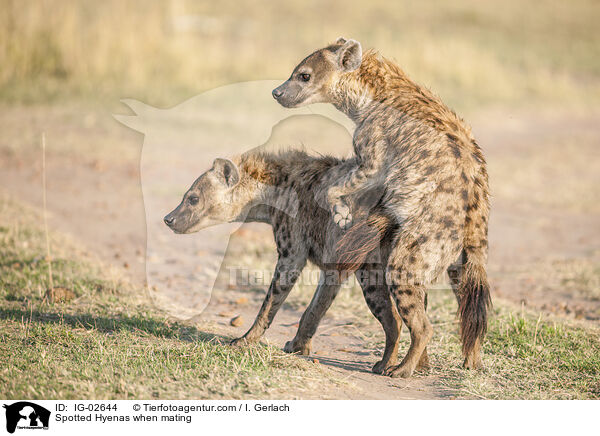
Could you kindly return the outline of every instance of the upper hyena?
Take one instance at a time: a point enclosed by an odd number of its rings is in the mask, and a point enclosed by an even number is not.
[[[321,278],[313,299],[301,319],[296,337],[285,345],[286,352],[310,353],[310,343],[319,323],[335,297],[346,275],[354,271],[370,310],[381,323],[386,335],[386,346],[383,359],[374,366],[373,371],[380,373],[397,363],[398,345],[401,321],[385,284],[384,265],[391,246],[384,241],[393,241],[391,234],[397,229],[394,220],[379,206],[372,207],[369,215],[349,232],[344,233],[333,222],[329,210],[318,205],[324,203],[328,187],[343,174],[356,166],[356,159],[343,161],[330,157],[312,157],[301,151],[292,151],[280,154],[250,153],[233,160],[217,159],[210,170],[199,177],[185,194],[179,206],[165,217],[165,223],[177,233],[191,233],[208,226],[225,222],[263,222],[272,225],[278,253],[278,259],[272,282],[254,324],[243,337],[235,340],[234,344],[258,341],[270,324],[308,260],[322,269]],[[419,365],[427,366],[427,356],[424,352]],[[341,242],[344,247],[342,253],[337,250]]]
[[[299,63],[288,80],[273,91],[273,97],[286,108],[318,102],[332,103],[356,123],[353,144],[359,165],[329,190],[328,200],[336,222],[345,229],[353,222],[348,203],[354,194],[367,186],[382,185],[386,187],[385,207],[400,223],[388,265],[388,284],[402,318],[411,332],[411,346],[403,362],[390,373],[405,377],[411,374],[432,334],[432,328],[423,310],[424,286],[450,267],[454,277],[460,277],[460,284],[453,286],[458,299],[465,368],[481,367],[480,347],[487,325],[487,306],[491,303],[485,267],[487,256],[487,234],[489,209],[487,172],[483,155],[471,133],[470,128],[434,94],[410,80],[398,66],[372,51],[362,54],[361,46],[357,41],[341,38],[335,43],[313,53]],[[451,267],[458,258],[460,266]]]

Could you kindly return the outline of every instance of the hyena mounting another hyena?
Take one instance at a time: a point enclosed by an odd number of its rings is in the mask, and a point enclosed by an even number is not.
[[[491,302],[485,266],[487,258],[487,235],[489,208],[488,178],[483,154],[465,123],[434,94],[410,80],[398,66],[372,51],[363,54],[359,42],[340,38],[335,43],[313,53],[300,62],[288,80],[273,91],[274,98],[285,107],[295,107],[318,102],[331,103],[355,122],[356,126],[353,138],[353,145],[359,164],[329,189],[328,200],[336,223],[343,228],[351,227],[353,217],[347,205],[354,195],[367,187],[380,185],[386,187],[385,208],[399,224],[388,260],[387,271],[388,286],[404,322],[411,331],[411,347],[401,364],[389,370],[389,374],[406,377],[411,375],[432,335],[432,327],[424,311],[425,287],[446,270],[460,283],[453,285],[459,307],[465,368],[481,368],[480,348],[487,326],[487,308]]]
[[[165,217],[164,221],[175,233],[192,233],[209,226],[226,222],[264,222],[272,226],[278,253],[278,260],[273,278],[255,322],[244,336],[233,341],[233,344],[253,343],[260,339],[289,293],[308,259],[322,269],[319,284],[310,304],[301,318],[296,337],[286,344],[284,351],[309,355],[313,335],[347,275],[354,272],[369,308],[382,325],[386,336],[386,346],[382,360],[373,367],[373,372],[382,373],[397,363],[398,348],[401,320],[385,284],[385,259],[390,249],[391,236],[397,227],[380,205],[369,204],[366,209],[370,214],[347,232],[343,232],[333,221],[328,209],[319,206],[326,201],[327,187],[357,165],[355,159],[343,161],[330,157],[312,157],[301,151],[290,151],[282,154],[250,153],[233,160],[217,159],[210,170],[199,177],[185,194],[179,206]],[[425,368],[428,364],[426,351],[420,359],[419,366]],[[367,204],[373,197],[382,198],[381,193],[375,194],[370,192],[365,196]],[[365,210],[359,198],[356,203],[358,209]]]

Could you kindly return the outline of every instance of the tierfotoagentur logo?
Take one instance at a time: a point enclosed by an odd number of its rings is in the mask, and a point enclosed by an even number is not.
[[[10,434],[14,433],[16,429],[42,429],[47,430],[49,426],[50,415],[50,411],[43,407],[31,402],[21,401],[23,402],[17,402],[10,405],[4,405],[6,417],[6,429]]]

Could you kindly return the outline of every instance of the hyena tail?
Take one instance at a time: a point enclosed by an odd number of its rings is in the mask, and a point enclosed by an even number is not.
[[[463,266],[462,274],[459,293],[460,297],[459,314],[461,328],[460,326],[463,354],[466,358],[471,355],[478,341],[481,342],[487,330],[487,325],[488,309],[491,305],[491,299],[485,266],[469,259],[469,250],[466,250],[467,261]]]
[[[392,234],[397,228],[395,220],[383,212],[383,210],[375,210],[368,218],[356,221],[349,230],[347,230],[337,244],[337,262],[340,269],[351,271],[355,271],[363,265],[368,255],[380,247],[382,241],[392,238]]]
[[[464,357],[471,356],[476,347],[481,343],[487,329],[488,310],[492,305],[486,269],[487,253],[487,223],[489,207],[487,197],[487,178],[484,172],[482,185],[475,185],[473,197],[480,201],[473,201],[468,209],[465,225],[464,244],[464,252],[465,256],[459,288],[459,307],[460,329]]]

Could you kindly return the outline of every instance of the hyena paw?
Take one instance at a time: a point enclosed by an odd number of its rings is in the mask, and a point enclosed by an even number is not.
[[[391,367],[385,370],[384,375],[394,378],[406,378],[410,377],[413,373],[414,369],[409,367],[409,366],[404,364],[400,364]]]
[[[467,357],[464,361],[463,366],[465,369],[474,370],[478,370],[483,368],[483,364],[482,363],[481,358],[474,358],[471,356],[467,356]]]
[[[310,355],[311,351],[311,344],[307,343],[303,345],[297,345],[294,340],[286,342],[286,343],[283,350],[284,352],[294,354],[294,353],[302,355]]]
[[[374,365],[372,369],[372,372],[376,374],[384,374],[386,370],[390,367],[390,362],[387,362],[383,360],[381,360]]]
[[[417,365],[416,370],[421,371],[426,371],[430,369],[430,365],[428,357],[427,351],[425,350],[420,359],[418,364]]]
[[[230,345],[235,347],[239,347],[243,346],[256,342],[256,341],[251,340],[248,338],[243,336],[243,337],[238,338],[234,339],[230,342]]]
[[[346,205],[342,203],[336,203],[333,207],[333,218],[335,223],[343,230],[349,229],[352,223],[353,218],[350,212],[350,208]]]

